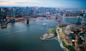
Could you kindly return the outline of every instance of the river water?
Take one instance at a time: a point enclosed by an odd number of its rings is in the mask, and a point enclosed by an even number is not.
[[[40,35],[41,36],[46,32],[48,32],[46,31],[50,28],[55,28],[57,24],[55,20],[49,20],[45,19],[41,20],[38,19],[30,21],[30,24],[28,25],[25,23],[20,23],[20,22],[13,24],[9,24],[7,28],[3,29],[0,29],[0,51],[63,51],[63,50],[60,46],[57,40],[53,39],[49,40],[44,40],[44,41],[40,39]]]

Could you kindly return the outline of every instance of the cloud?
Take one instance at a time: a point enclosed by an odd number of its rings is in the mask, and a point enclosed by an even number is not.
[[[11,5],[16,5],[18,3],[14,2],[0,2],[1,7],[2,6]]]
[[[1,6],[32,6],[45,7],[56,7],[69,8],[76,8],[85,7],[86,4],[86,0],[81,1],[83,0],[0,0],[0,2],[1,4],[0,5]],[[1,3],[1,2],[5,2],[3,3]],[[7,3],[6,4],[6,2],[7,2]],[[9,2],[11,3],[8,3]]]
[[[28,0],[0,0],[2,2],[26,2],[30,0]]]

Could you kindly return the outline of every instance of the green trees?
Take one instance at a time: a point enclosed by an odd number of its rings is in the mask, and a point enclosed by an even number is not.
[[[49,35],[50,34],[54,34],[55,38],[57,36],[56,29],[57,28],[51,28],[49,29],[48,30]]]
[[[56,29],[54,28],[50,28],[49,30],[48,28],[48,33],[53,33],[53,35],[56,31]]]

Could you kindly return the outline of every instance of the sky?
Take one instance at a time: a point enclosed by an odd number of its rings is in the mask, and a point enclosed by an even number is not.
[[[86,6],[86,0],[0,0],[0,6],[32,6],[45,7],[53,7],[66,8],[86,8],[85,4]]]

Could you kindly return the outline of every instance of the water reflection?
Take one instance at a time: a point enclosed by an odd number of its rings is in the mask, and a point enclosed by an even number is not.
[[[57,50],[62,51],[62,48],[61,50],[60,46],[58,42],[54,40],[46,41],[45,42],[40,40],[40,36],[41,36],[51,27],[55,27],[56,25],[56,21],[54,20],[48,20],[44,18],[44,20],[40,20],[36,19],[35,21],[31,20],[30,19],[30,24],[28,25],[26,25],[26,23],[19,22],[12,24],[8,24],[7,28],[5,29],[1,29],[0,32],[0,38],[1,36],[0,41],[0,47],[2,47],[2,49],[0,49],[0,50],[7,51],[45,51],[43,50],[48,51],[54,51],[52,50],[57,51],[59,51]],[[51,46],[51,47],[48,46],[52,45]],[[46,25],[43,25],[44,24]]]

